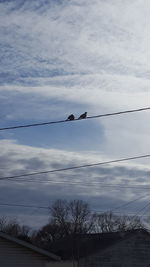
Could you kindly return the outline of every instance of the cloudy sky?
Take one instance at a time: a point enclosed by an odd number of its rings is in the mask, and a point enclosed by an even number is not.
[[[150,4],[148,0],[56,0],[0,0],[0,62],[0,127],[4,127],[16,125],[66,119],[68,115],[72,113],[77,117],[86,110],[89,116],[118,111],[145,107],[149,107],[150,91],[150,19],[149,14]],[[150,126],[149,121],[150,111],[112,117],[39,127],[19,129],[0,132],[0,176],[17,175],[30,172],[48,170],[78,165],[141,155],[150,153]],[[125,208],[117,211],[124,213],[132,212],[136,213],[150,201],[148,194],[150,189],[149,179],[150,175],[149,158],[130,162],[107,165],[100,167],[42,175],[14,180],[1,181],[0,188],[0,203],[8,203],[47,206],[54,200],[59,198],[68,199],[82,199],[89,202],[93,210],[112,210],[120,205],[141,197],[140,200]],[[36,227],[45,223],[48,217],[47,210],[0,206],[0,215],[15,216],[22,222]],[[150,208],[143,212],[148,214]]]

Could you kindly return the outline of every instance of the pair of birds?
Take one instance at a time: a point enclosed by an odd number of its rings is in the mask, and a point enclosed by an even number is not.
[[[87,118],[87,112],[86,112],[82,114],[81,114],[79,118],[77,119],[83,119]],[[74,120],[75,118],[76,117],[72,114],[68,116],[67,120]]]

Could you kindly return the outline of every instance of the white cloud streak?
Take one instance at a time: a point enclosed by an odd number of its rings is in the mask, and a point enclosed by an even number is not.
[[[150,76],[149,72],[150,66],[149,53],[150,39],[149,35],[150,29],[150,21],[149,12],[150,4],[148,0],[125,1],[121,0],[99,1],[70,0],[72,1],[50,1],[50,5],[43,1],[5,1],[0,3],[1,16],[0,21],[1,51],[1,84],[0,88],[1,120],[6,123],[11,122],[30,120],[46,120],[61,118],[69,113],[72,107],[74,112],[79,113],[84,109],[91,115],[112,111],[149,106],[150,90]],[[95,124],[104,129],[105,136],[102,151],[90,154],[64,151],[53,149],[43,149],[26,146],[7,140],[0,141],[1,153],[0,163],[1,167],[1,175],[21,172],[34,169],[61,166],[60,162],[65,161],[67,165],[89,161],[99,161],[110,158],[149,153],[149,113],[144,113],[100,121],[96,120]],[[148,167],[149,161],[140,161],[141,167],[135,166],[130,168],[136,169],[136,179],[143,177],[147,183],[149,173],[144,170]],[[96,188],[83,190],[72,186],[72,195],[82,196],[90,194],[94,197],[100,193]],[[114,170],[118,170],[120,177],[122,177],[122,169],[111,169],[112,175],[107,169],[108,182],[113,178],[114,182],[118,182],[119,178]],[[97,169],[94,174],[90,171],[86,173],[87,180],[82,172],[77,173],[85,182],[89,179],[95,180],[99,173]],[[120,191],[117,198],[131,199],[134,195],[133,191],[126,190],[124,194]],[[62,196],[69,192],[64,185],[61,189],[56,186],[52,198],[60,192]],[[129,180],[129,166],[126,166],[124,180]],[[38,186],[30,184],[31,193],[39,190]],[[42,184],[41,189],[48,197],[48,189]],[[14,190],[19,191],[24,184],[18,186],[15,182]],[[109,198],[105,190],[104,194],[105,202]],[[8,138],[15,138],[15,134],[11,132]],[[76,180],[80,179],[70,173],[71,177]],[[114,199],[114,190],[109,195]],[[54,179],[65,179],[61,175]],[[63,104],[55,104],[56,99]],[[26,184],[25,191],[29,188]],[[7,138],[5,134],[1,138]],[[143,170],[142,175],[139,168]]]
[[[117,202],[123,203],[136,198],[138,191],[138,195],[145,196],[149,191],[149,189],[140,190],[132,188],[122,188],[103,186],[108,184],[112,185],[121,184],[125,186],[131,186],[135,184],[139,184],[145,187],[149,185],[149,177],[150,171],[149,167],[137,162],[109,165],[101,167],[97,167],[59,173],[43,175],[38,175],[33,177],[29,177],[11,180],[0,181],[0,196],[1,194],[0,202],[5,203],[18,203],[48,206],[52,201],[58,198],[74,199],[74,198],[87,200],[93,209],[104,210],[109,210],[114,207],[118,206]],[[21,145],[12,140],[1,140],[0,143],[1,154],[0,161],[0,177],[28,173],[35,171],[47,170],[79,165],[81,164],[99,162],[105,160],[105,156],[94,153],[82,153],[63,151],[55,149],[46,149]],[[26,217],[26,222],[35,227],[40,226],[42,215],[46,223],[47,214],[43,215],[38,209],[38,214],[36,212],[28,210],[25,211]],[[20,220],[24,220],[23,212],[19,209],[15,208],[11,209],[5,207],[3,214],[11,216],[17,216]],[[34,219],[37,215],[36,226],[31,219],[32,212]],[[138,205],[143,205],[142,199],[140,204]],[[135,205],[135,211],[137,208]],[[134,210],[134,207],[130,207]]]

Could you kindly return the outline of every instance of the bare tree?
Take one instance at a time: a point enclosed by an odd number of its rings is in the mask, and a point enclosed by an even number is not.
[[[0,218],[0,231],[4,232],[4,229],[7,223],[7,218],[3,216],[1,217]]]
[[[6,217],[1,217],[0,220],[0,231],[1,231],[8,234],[13,236],[16,237],[17,237],[24,240],[29,241],[30,239],[29,234],[30,236],[30,228],[27,226],[23,225],[19,225],[19,224],[15,218],[11,219],[10,219]]]
[[[139,217],[123,216],[119,216],[111,212],[107,212],[99,214],[92,214],[89,205],[85,202],[81,200],[76,200],[68,201],[59,199],[52,203],[49,209],[50,211],[50,218],[49,223],[44,226],[39,230],[33,233],[32,238],[32,242],[37,245],[46,249],[48,249],[54,245],[54,242],[66,237],[70,236],[72,241],[73,243],[76,234],[97,233],[101,233],[119,231],[123,231],[135,229],[143,227],[141,221]]]
[[[92,226],[92,222],[91,218],[92,218],[90,209],[89,204],[81,200],[73,200],[69,202],[65,200],[56,200],[52,205],[50,208],[50,217],[51,215],[50,223],[55,223],[60,227],[62,231],[65,235],[81,233],[87,233],[90,229]]]
[[[97,233],[111,232],[116,231],[124,231],[136,229],[144,227],[139,217],[135,216],[119,216],[110,212],[106,212],[104,213],[99,214],[95,213],[94,216],[94,224],[93,231]]]
[[[128,216],[128,221],[129,221],[128,225],[127,230],[137,229],[142,228],[144,228],[144,223],[142,222],[140,217],[136,216]]]
[[[33,231],[31,239],[32,239],[32,243],[44,248],[46,248],[52,243],[58,240],[59,240],[65,236],[61,229],[61,227],[56,224],[57,223],[52,222],[45,225],[40,229],[37,231]]]
[[[59,199],[52,203],[52,204],[49,209],[50,211],[50,219],[48,224],[47,224],[37,231],[34,231],[32,235],[32,242],[37,245],[44,248],[48,248],[52,243],[64,237],[71,235],[89,232],[92,226],[92,215],[88,204],[85,202],[81,200],[76,200],[68,201]]]
[[[69,219],[68,221],[69,215],[69,211],[68,202],[66,200],[62,200],[58,199],[51,205],[50,210],[51,219],[50,222],[51,224],[55,224],[59,227],[64,235],[70,234],[69,233]]]
[[[86,233],[90,230],[91,226],[91,212],[88,203],[85,202],[81,200],[74,200],[70,202],[69,205],[70,225],[72,234],[73,233]]]

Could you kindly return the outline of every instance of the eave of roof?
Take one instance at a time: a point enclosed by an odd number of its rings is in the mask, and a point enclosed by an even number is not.
[[[50,259],[54,261],[60,261],[61,259],[60,257],[55,255],[55,254],[49,252],[35,246],[29,243],[19,239],[11,236],[5,233],[1,232],[0,233],[0,237],[15,243],[27,248],[32,250],[33,251],[38,253],[44,256],[46,256]]]

